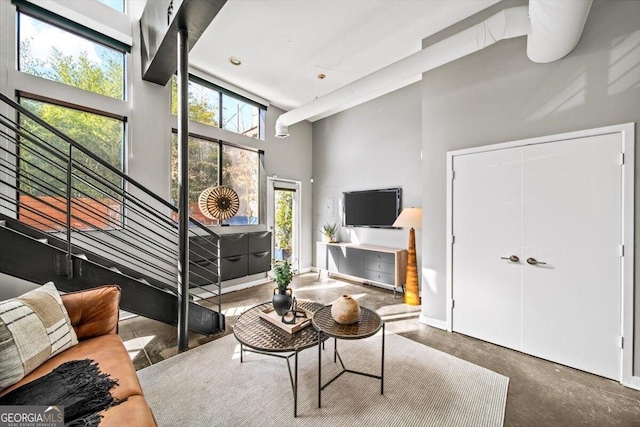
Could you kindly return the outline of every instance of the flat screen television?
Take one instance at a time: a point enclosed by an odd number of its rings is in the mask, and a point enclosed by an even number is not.
[[[401,207],[401,188],[386,189],[348,192],[343,193],[343,226],[360,227],[368,227],[391,228],[400,213]]]

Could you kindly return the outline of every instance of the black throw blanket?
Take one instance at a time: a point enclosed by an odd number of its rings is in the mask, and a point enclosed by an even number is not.
[[[101,373],[97,363],[90,359],[67,361],[48,374],[22,386],[0,397],[0,405],[51,405],[64,407],[65,426],[72,427],[97,427],[102,417],[98,412],[122,402],[114,399],[109,390],[118,384],[116,380],[111,379],[108,374]]]

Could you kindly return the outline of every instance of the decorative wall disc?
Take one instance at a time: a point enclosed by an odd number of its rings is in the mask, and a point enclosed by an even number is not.
[[[225,186],[209,187],[200,194],[198,202],[199,208],[205,217],[212,219],[224,220],[232,217],[238,212],[239,206],[239,198],[236,192],[230,188]]]

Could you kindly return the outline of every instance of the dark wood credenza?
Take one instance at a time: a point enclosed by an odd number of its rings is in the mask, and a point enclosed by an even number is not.
[[[255,232],[224,234],[217,236],[198,236],[190,238],[190,258],[196,265],[190,264],[190,282],[199,285],[205,285],[217,282],[217,276],[210,271],[216,271],[215,265],[217,257],[213,255],[217,251],[216,246],[219,241],[220,249],[221,280],[224,281],[269,271],[271,267],[271,232],[266,231],[262,232]]]

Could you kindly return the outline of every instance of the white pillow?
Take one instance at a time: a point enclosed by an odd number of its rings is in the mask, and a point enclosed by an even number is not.
[[[16,383],[51,357],[77,344],[77,338],[69,317],[53,281],[46,284],[19,297],[0,302],[0,390]]]

